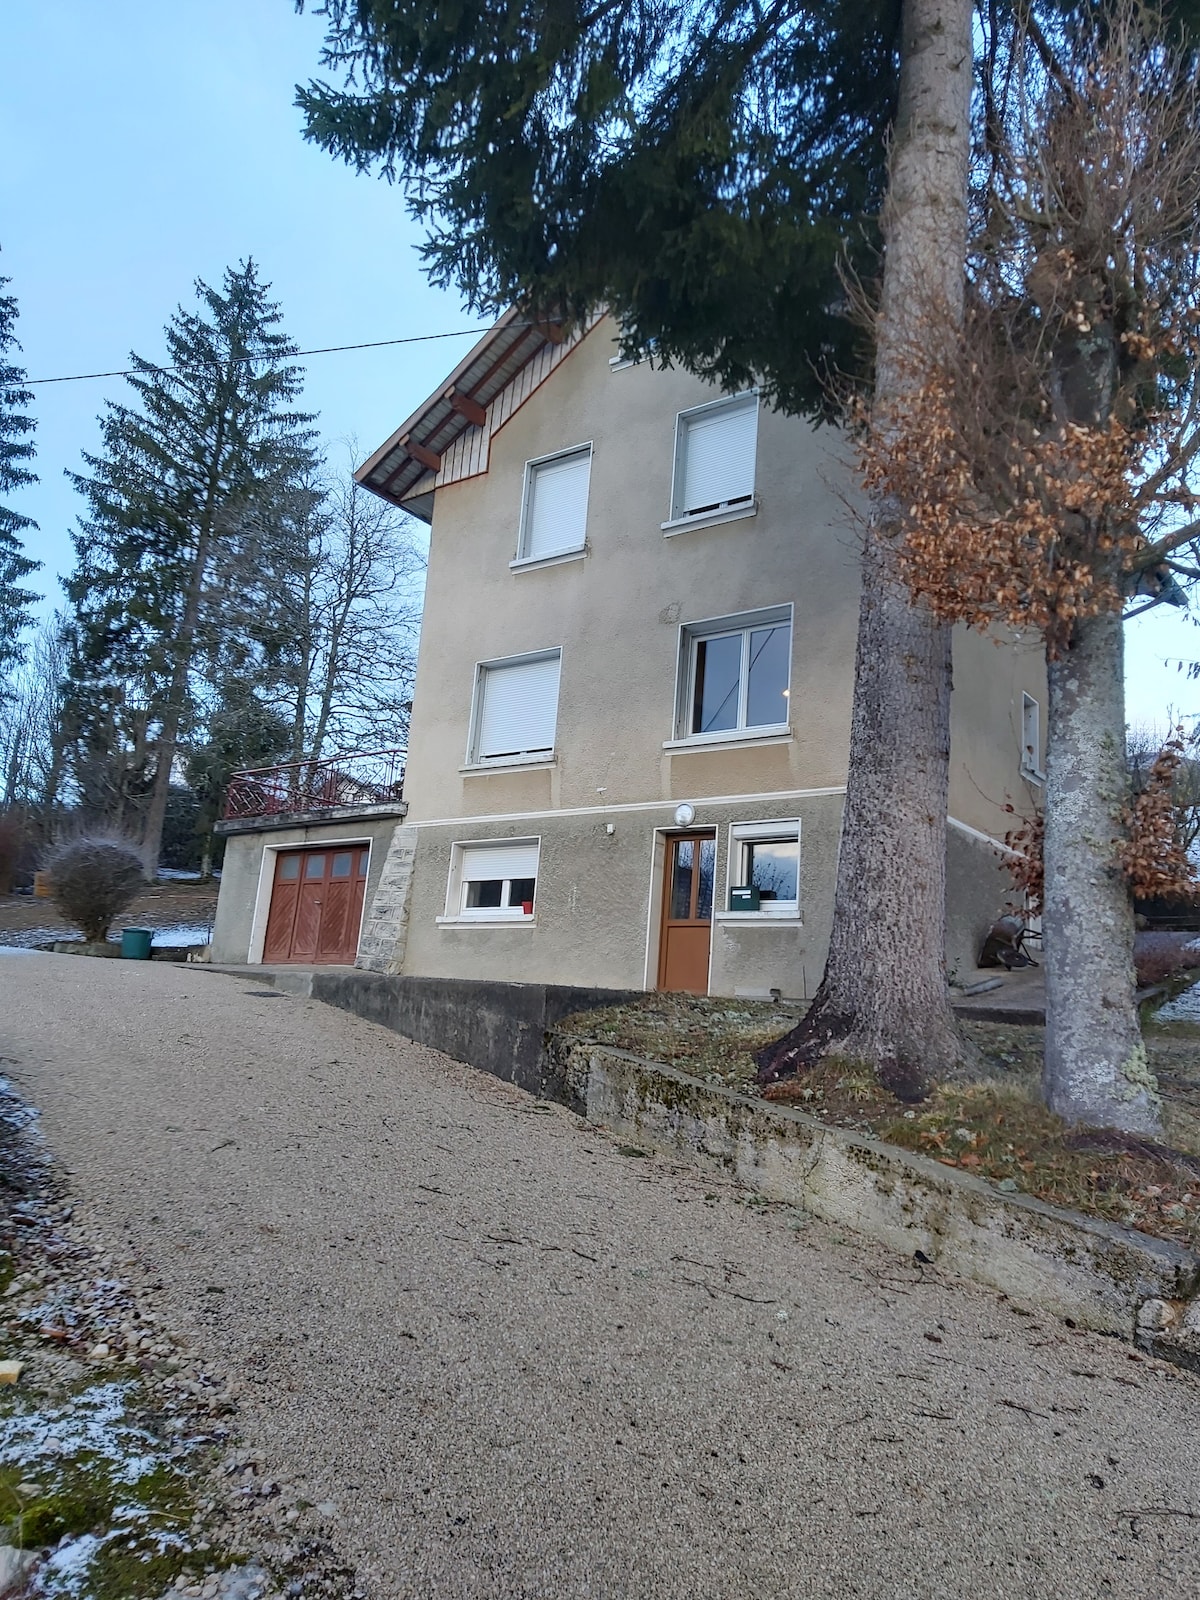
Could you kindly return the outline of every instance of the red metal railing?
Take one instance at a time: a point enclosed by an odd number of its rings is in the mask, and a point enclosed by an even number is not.
[[[317,760],[304,760],[275,766],[235,771],[228,781],[222,815],[224,820],[241,820],[295,813],[301,814],[386,804],[402,799],[406,750],[395,749],[350,753]]]

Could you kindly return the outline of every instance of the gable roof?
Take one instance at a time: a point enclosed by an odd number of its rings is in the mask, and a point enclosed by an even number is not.
[[[562,357],[595,322],[571,338],[558,323],[533,320],[512,308],[482,338],[436,390],[355,473],[355,480],[384,499],[430,521],[432,514],[432,495],[446,457],[469,430],[488,431],[490,407],[541,356],[544,369],[532,386],[536,387],[558,362],[545,356]],[[506,408],[504,416],[489,423],[492,429],[506,421],[514,408]],[[480,465],[474,470],[486,470],[486,447]],[[533,388],[527,385],[523,400]]]

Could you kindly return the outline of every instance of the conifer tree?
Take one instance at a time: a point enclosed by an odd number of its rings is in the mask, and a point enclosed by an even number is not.
[[[103,726],[118,715],[140,731],[134,742],[150,766],[142,823],[142,851],[147,878],[156,874],[172,768],[196,713],[198,675],[233,651],[232,633],[254,609],[255,563],[244,557],[313,461],[312,415],[293,409],[302,387],[303,371],[290,360],[296,348],[280,327],[281,316],[252,260],[226,271],[220,289],[196,281],[197,310],[179,308],[165,330],[166,356],[161,366],[132,354],[132,404],[109,403],[101,419],[101,449],[84,457],[88,472],[71,475],[87,505],[74,536],[77,563],[65,586],[75,611],[76,659],[73,672],[77,743],[82,751],[103,747]]]
[[[915,284],[928,284],[953,320],[961,311],[972,52],[970,0],[734,0],[679,7],[660,0],[620,0],[595,8],[488,0],[470,8],[421,0],[327,0],[326,65],[347,75],[344,90],[315,81],[298,94],[309,137],[363,170],[375,165],[407,182],[413,208],[432,230],[426,254],[435,280],[455,283],[483,310],[514,303],[577,323],[599,304],[614,312],[629,351],[647,351],[733,389],[755,384],[781,409],[821,418],[831,410],[830,371],[862,379],[883,411],[902,407],[908,375],[882,347],[879,365],[845,313],[844,270],[873,278],[885,242],[883,294],[897,345]],[[911,605],[894,564],[900,508],[877,504],[866,543],[849,774],[831,957],[803,1038],[790,1039],[763,1068],[774,1079],[829,1048],[869,1057],[898,1094],[917,1095],[959,1055],[945,984],[944,898],[949,736],[949,631],[924,605]]]
[[[0,294],[0,497],[37,481],[29,465],[36,451],[31,438],[36,424],[28,410],[34,396],[24,385],[25,372],[10,361],[8,353],[20,348],[14,331],[18,310],[15,297]],[[0,499],[0,674],[6,673],[21,656],[20,636],[30,619],[30,608],[39,597],[22,584],[42,564],[26,556],[20,535],[37,525]],[[0,276],[0,291],[11,281]]]

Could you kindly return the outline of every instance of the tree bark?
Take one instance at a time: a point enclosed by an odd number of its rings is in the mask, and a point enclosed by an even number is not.
[[[831,945],[825,972],[810,1012],[794,1031],[759,1054],[759,1082],[774,1084],[825,1054],[841,1053],[873,1061],[884,1084],[903,1099],[919,1098],[957,1061],[961,1047],[949,1005],[945,969],[945,863],[949,752],[950,630],[911,598],[897,575],[894,552],[904,507],[882,501],[873,505],[865,543],[849,761]],[[905,0],[899,101],[889,194],[883,219],[886,250],[876,352],[875,424],[885,428],[919,380],[911,358],[919,344],[918,323],[935,303],[951,322],[962,318],[972,75],[971,0]]]
[[[1147,1063],[1135,1001],[1133,906],[1117,857],[1129,787],[1125,761],[1123,623],[1118,613],[1107,613],[1076,623],[1070,646],[1047,664],[1049,682],[1045,846],[1044,966],[1047,1020],[1043,1086],[1046,1103],[1068,1121],[1147,1134],[1159,1131],[1161,1105]]]

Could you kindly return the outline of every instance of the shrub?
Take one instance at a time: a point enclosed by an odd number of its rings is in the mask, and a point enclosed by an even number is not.
[[[50,875],[53,898],[64,915],[91,942],[104,942],[113,919],[132,903],[142,886],[142,861],[136,848],[125,839],[113,836],[85,835],[57,844],[46,854],[43,865]]]

